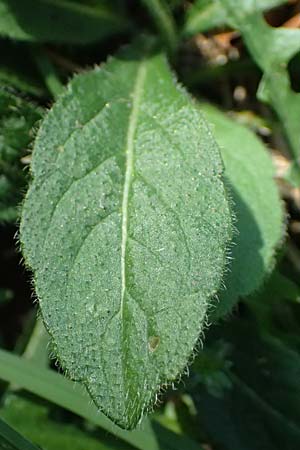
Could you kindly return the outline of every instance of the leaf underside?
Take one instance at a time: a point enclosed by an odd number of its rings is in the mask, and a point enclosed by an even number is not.
[[[33,181],[24,203],[21,226],[21,240],[26,261],[34,272],[36,290],[45,323],[55,343],[57,356],[69,376],[84,383],[97,406],[117,424],[125,428],[133,428],[153,403],[161,386],[169,381],[175,380],[186,365],[202,329],[209,301],[219,288],[226,257],[226,248],[231,236],[231,218],[222,178],[223,168],[218,149],[202,117],[185,92],[176,85],[163,55],[153,53],[143,57],[136,47],[119,54],[102,67],[76,77],[45,119],[37,136],[32,161]]]

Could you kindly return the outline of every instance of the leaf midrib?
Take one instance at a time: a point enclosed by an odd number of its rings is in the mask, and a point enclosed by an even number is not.
[[[134,139],[137,126],[139,108],[141,101],[146,74],[146,65],[145,61],[142,61],[138,69],[136,79],[132,93],[132,108],[130,116],[125,150],[126,158],[125,166],[126,166],[124,186],[123,192],[122,209],[122,229],[121,252],[121,298],[120,309],[121,321],[123,322],[124,301],[126,289],[126,251],[128,236],[128,209],[129,195],[133,171],[134,157]]]

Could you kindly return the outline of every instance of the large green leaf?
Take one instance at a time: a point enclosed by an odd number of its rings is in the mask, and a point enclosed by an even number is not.
[[[69,43],[87,43],[99,40],[117,32],[123,31],[128,28],[129,24],[118,9],[116,4],[109,6],[109,2],[101,1],[96,3],[88,0],[74,1],[76,0],[22,0],[21,2],[17,0],[0,0],[0,35],[7,36],[14,39],[34,41],[39,41]]]
[[[176,25],[171,12],[171,6],[164,0],[141,0],[149,11],[153,18],[160,33],[171,51],[175,50],[177,43]]]
[[[106,66],[76,77],[48,115],[38,133],[32,160],[33,183],[27,195],[22,213],[21,236],[25,257],[35,274],[36,289],[45,323],[55,342],[57,355],[62,365],[71,377],[84,383],[98,407],[122,427],[133,428],[154,401],[161,386],[177,378],[186,365],[201,332],[210,298],[218,291],[226,259],[226,248],[231,236],[230,212],[222,179],[222,164],[218,149],[206,124],[186,93],[176,85],[163,55],[142,51],[132,49],[109,61]]]
[[[225,290],[220,291],[218,304],[211,317],[218,318],[229,312],[236,303],[239,297],[247,296],[259,288],[266,276],[273,267],[275,251],[284,234],[283,219],[283,212],[278,190],[273,177],[273,167],[271,159],[262,143],[253,132],[229,118],[212,106],[203,104],[202,109],[207,120],[212,124],[214,134],[220,147],[222,156],[225,166],[225,175],[231,190],[234,211],[236,216],[236,225],[237,231],[231,251],[233,260],[224,280]]]
[[[0,222],[5,221],[14,221],[18,216],[18,206],[21,201],[26,185],[26,174],[24,170],[24,163],[20,160],[29,154],[29,145],[33,138],[33,125],[42,117],[41,109],[4,88],[0,88]]]

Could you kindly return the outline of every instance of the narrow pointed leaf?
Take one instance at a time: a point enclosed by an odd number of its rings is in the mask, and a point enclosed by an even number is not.
[[[231,236],[230,213],[222,179],[222,165],[217,146],[199,112],[183,90],[176,85],[163,55],[152,53],[147,55],[134,48],[109,61],[104,67],[76,77],[45,119],[36,140],[32,163],[33,181],[23,208],[21,232],[24,254],[35,275],[36,289],[45,323],[55,342],[58,359],[71,377],[84,383],[98,407],[122,427],[133,428],[154,402],[161,385],[176,379],[186,365],[202,329],[209,301],[219,287],[226,258],[226,247]]]

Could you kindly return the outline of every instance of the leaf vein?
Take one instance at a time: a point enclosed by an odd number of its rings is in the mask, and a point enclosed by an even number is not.
[[[57,200],[55,204],[51,206],[53,207],[49,220],[48,233],[46,234],[45,239],[43,243],[43,247],[44,246],[47,240],[49,232],[49,230],[51,226],[54,215],[60,204],[68,193],[72,187],[76,182],[82,181],[82,180],[93,172],[97,170],[103,164],[109,160],[114,157],[111,154],[110,156],[101,161],[99,164],[91,169],[82,176],[78,178],[74,179],[73,178],[71,182],[67,187],[67,188]]]
[[[143,177],[140,172],[136,172],[136,177],[140,179],[140,180],[144,185],[148,187],[165,209],[169,211],[177,221],[177,224],[181,231],[184,244],[187,254],[188,258],[187,259],[187,263],[188,271],[192,270],[191,269],[190,265],[191,261],[191,253],[188,245],[188,241],[187,236],[183,227],[181,223],[181,221],[176,211],[170,206],[169,206],[161,196],[155,187],[147,180]]]
[[[122,229],[121,252],[121,300],[120,307],[121,319],[123,318],[124,302],[126,287],[126,251],[128,232],[128,211],[129,195],[133,172],[134,156],[134,141],[138,118],[139,110],[146,74],[146,69],[145,62],[142,62],[137,73],[135,85],[132,94],[133,99],[132,110],[129,119],[129,123],[126,146],[126,166],[122,206]]]

